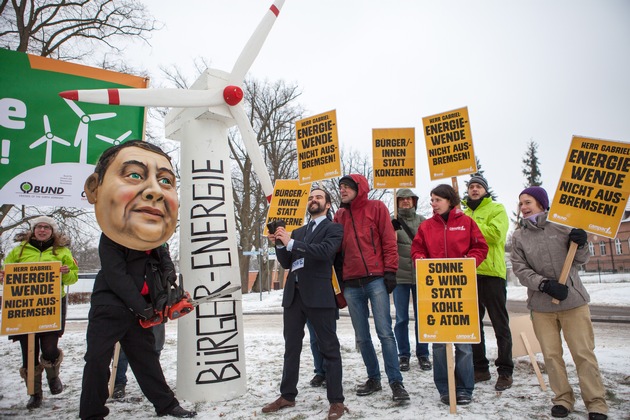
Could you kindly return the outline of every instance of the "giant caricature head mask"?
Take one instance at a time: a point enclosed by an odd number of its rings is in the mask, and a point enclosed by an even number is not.
[[[178,203],[176,180],[169,157],[157,146],[141,141],[130,141],[113,147],[105,151],[99,159],[94,172],[85,182],[84,189],[89,203],[94,204],[97,221],[104,234],[115,242],[134,250],[149,250],[164,244],[174,233],[177,221]]]

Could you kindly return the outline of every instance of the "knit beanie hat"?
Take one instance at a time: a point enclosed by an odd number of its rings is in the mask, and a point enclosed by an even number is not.
[[[479,175],[473,175],[468,182],[467,186],[469,186],[474,183],[476,183],[480,185],[484,188],[487,193],[488,191],[488,184],[486,180],[483,176]]]
[[[339,185],[345,185],[355,191],[358,192],[358,185],[350,175],[346,175],[341,178],[339,182]]]
[[[541,187],[537,186],[532,186],[523,190],[519,195],[519,197],[524,194],[527,194],[535,198],[536,200],[541,206],[545,210],[549,210],[549,199],[546,190]]]
[[[57,223],[53,218],[46,216],[40,216],[38,217],[33,219],[29,221],[33,231],[34,231],[35,226],[36,226],[41,223],[49,225],[52,227],[53,233],[57,233],[59,232],[59,228]]]

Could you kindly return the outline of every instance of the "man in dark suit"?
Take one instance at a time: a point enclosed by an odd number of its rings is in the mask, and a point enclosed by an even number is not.
[[[342,383],[342,366],[339,342],[336,333],[336,301],[331,281],[333,263],[343,237],[343,228],[328,217],[331,206],[331,196],[324,190],[316,188],[311,191],[308,201],[308,210],[311,220],[308,225],[300,227],[290,234],[282,226],[267,237],[276,243],[277,259],[283,267],[290,270],[285,284],[283,298],[283,331],[285,343],[284,366],[280,388],[281,396],[273,402],[263,407],[262,412],[268,413],[295,406],[301,352],[306,320],[310,321],[316,333],[320,351],[323,355],[326,366],[327,397],[330,403],[328,419],[336,419],[342,416],[345,410]]]

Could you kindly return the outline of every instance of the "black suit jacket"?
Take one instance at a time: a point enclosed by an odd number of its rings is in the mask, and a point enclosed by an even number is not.
[[[284,289],[282,307],[290,307],[295,293],[295,281],[297,276],[299,283],[300,296],[305,306],[315,308],[336,308],[336,302],[331,282],[333,265],[336,254],[340,247],[343,236],[343,228],[340,224],[334,223],[326,218],[320,222],[305,242],[307,226],[303,226],[293,231],[291,236],[294,241],[292,251],[288,251],[285,247],[277,248],[277,259],[285,269],[290,269]],[[304,267],[295,271],[291,270],[293,262],[304,257]]]

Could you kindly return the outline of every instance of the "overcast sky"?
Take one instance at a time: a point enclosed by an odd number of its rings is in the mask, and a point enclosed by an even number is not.
[[[424,198],[434,185],[451,179],[430,182],[422,125],[422,117],[468,106],[475,151],[491,187],[508,209],[515,208],[519,192],[525,187],[521,161],[530,138],[538,143],[544,185],[552,197],[573,135],[630,142],[630,0],[539,0],[517,1],[491,0],[379,0],[287,0],[248,77],[272,81],[280,79],[297,83],[303,92],[299,100],[309,116],[336,108],[340,146],[371,152],[372,128],[416,127],[416,192]],[[269,0],[152,0],[147,2],[150,12],[166,26],[151,39],[152,46],[133,52],[131,64],[148,68],[159,84],[159,65],[177,64],[194,75],[193,58],[203,56],[210,60],[213,68],[230,71],[241,50],[273,1]],[[468,175],[458,178],[463,189]]]

